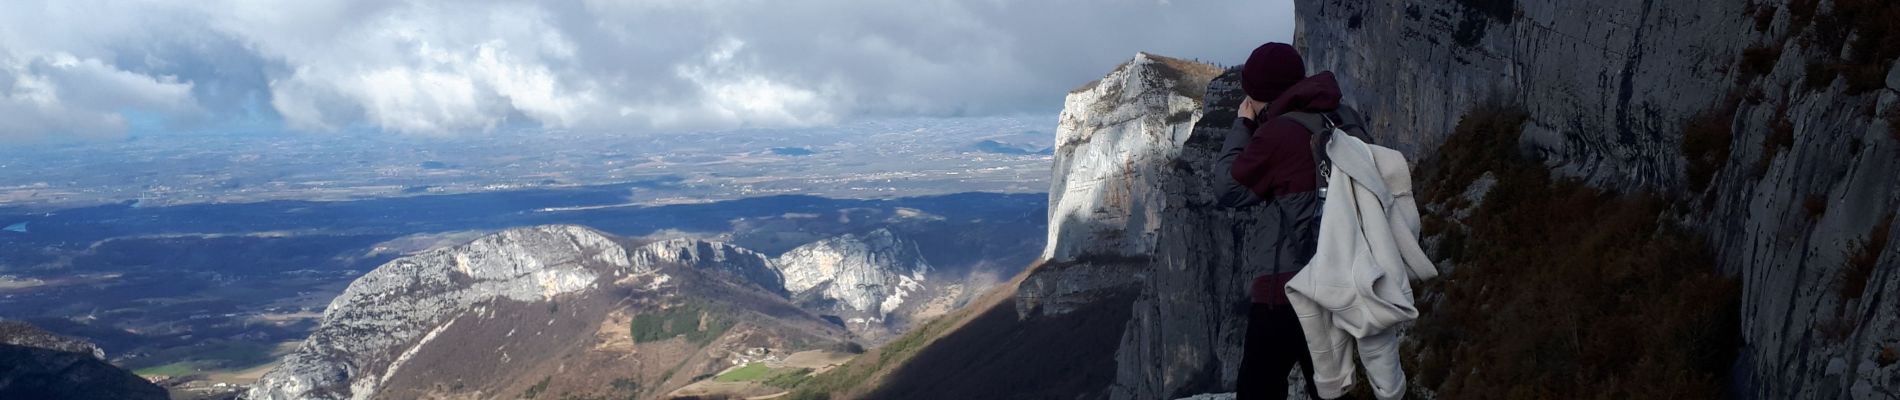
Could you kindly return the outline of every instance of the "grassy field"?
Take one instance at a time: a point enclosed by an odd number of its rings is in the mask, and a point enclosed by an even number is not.
[[[789,387],[794,386],[808,378],[811,370],[806,368],[774,368],[755,362],[742,367],[730,370],[717,376],[713,380],[719,382],[758,382],[777,387]]]
[[[261,343],[226,341],[220,341],[194,346],[166,349],[127,366],[137,374],[143,376],[168,376],[175,377],[195,374],[242,370],[270,363],[275,360],[278,345]]]
[[[135,370],[134,373],[141,376],[169,376],[174,377],[188,375],[200,372],[203,368],[200,361],[180,361],[161,365],[143,368]]]

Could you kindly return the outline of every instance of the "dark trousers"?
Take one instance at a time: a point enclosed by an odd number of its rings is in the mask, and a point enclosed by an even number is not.
[[[1290,305],[1253,304],[1249,311],[1248,327],[1242,360],[1237,381],[1237,400],[1285,399],[1288,391],[1288,374],[1297,361],[1306,379],[1306,392],[1310,399],[1319,400],[1312,378],[1312,362],[1300,324],[1294,311]]]

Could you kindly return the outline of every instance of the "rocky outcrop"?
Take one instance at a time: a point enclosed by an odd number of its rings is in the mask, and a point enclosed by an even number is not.
[[[1238,212],[1215,206],[1210,183],[1227,176],[1212,167],[1223,134],[1241,98],[1235,72],[1224,73],[1212,66],[1141,53],[1102,79],[1069,94],[1058,130],[1055,177],[1051,193],[1050,240],[1043,265],[1026,277],[1018,292],[1018,313],[1026,318],[1061,314],[1118,293],[1136,293],[1122,330],[1114,354],[1114,377],[1101,395],[1116,399],[1178,398],[1193,394],[1231,390],[1245,326],[1246,285],[1264,263],[1250,258],[1265,255],[1245,250],[1265,226],[1265,211]]]
[[[849,234],[823,240],[795,248],[778,257],[777,265],[784,278],[785,289],[815,312],[839,317],[845,322],[845,326],[861,336],[874,339],[894,333],[889,318],[909,302],[914,304],[923,290],[932,266],[921,256],[916,244],[884,229],[879,229],[861,236]]]
[[[692,239],[678,238],[651,243],[634,250],[631,260],[635,270],[652,270],[663,264],[672,263],[681,263],[700,270],[718,271],[734,278],[739,282],[751,283],[762,289],[782,295],[787,294],[785,281],[771,257],[731,244]]]
[[[602,276],[653,273],[652,267],[637,270],[627,251],[607,235],[577,226],[545,226],[504,231],[463,245],[434,250],[394,260],[357,279],[327,307],[320,325],[303,344],[266,375],[246,395],[252,399],[319,399],[370,398],[384,381],[403,367],[404,355],[429,343],[449,319],[493,300],[537,301],[597,287]]]
[[[165,390],[130,372],[103,361],[104,352],[88,341],[56,335],[25,323],[14,321],[0,321],[0,398],[13,399],[73,399],[77,400],[98,399],[164,399],[170,397]]]
[[[1438,145],[1472,104],[1494,100],[1518,105],[1529,113],[1521,144],[1560,173],[1609,188],[1655,190],[1682,197],[1698,215],[1683,221],[1710,236],[1724,270],[1743,279],[1742,331],[1746,344],[1735,370],[1739,394],[1756,398],[1880,398],[1900,394],[1900,368],[1890,356],[1900,345],[1900,250],[1892,224],[1882,224],[1900,202],[1900,137],[1893,129],[1900,102],[1900,62],[1862,67],[1886,71],[1884,85],[1866,76],[1834,76],[1833,54],[1855,51],[1851,45],[1833,49],[1811,32],[1822,24],[1853,31],[1835,12],[1839,2],[1669,2],[1647,1],[1575,2],[1547,0],[1480,2],[1298,0],[1298,44],[1313,70],[1336,70],[1348,99],[1372,117],[1378,139],[1414,155]],[[1701,117],[1716,126],[1705,154],[1685,155],[1685,128]],[[1711,170],[1705,184],[1691,176],[1690,169]]]
[[[4,344],[84,354],[89,355],[96,359],[105,360],[105,351],[92,343],[87,341],[55,334],[21,321],[0,321],[0,344]]]
[[[1170,168],[1201,109],[1202,84],[1188,74],[1211,75],[1214,67],[1154,56],[1142,53],[1103,78],[1070,92],[1058,120],[1052,181],[1050,190],[1048,238],[1042,259],[1063,260],[1089,255],[1108,256],[1134,256],[1152,254],[1156,246],[1155,232],[1166,222],[1161,213],[1169,193],[1161,192],[1161,181],[1169,179]]]
[[[464,244],[394,259],[357,280],[332,302],[312,336],[245,394],[250,399],[326,399],[455,395],[491,396],[499,390],[536,386],[576,381],[577,371],[601,371],[600,381],[583,389],[607,388],[605,380],[633,378],[641,387],[653,390],[686,384],[685,380],[723,365],[714,351],[691,351],[680,346],[816,346],[839,341],[846,333],[787,303],[769,259],[757,253],[723,243],[673,239],[629,248],[623,240],[585,227],[556,225],[511,229]],[[694,312],[699,328],[665,325],[659,329],[707,332],[705,337],[672,344],[668,336],[642,337],[628,331],[632,315]],[[633,370],[607,370],[601,365],[633,366]]]

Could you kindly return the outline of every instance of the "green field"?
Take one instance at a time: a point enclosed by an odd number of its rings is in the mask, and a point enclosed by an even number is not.
[[[716,382],[758,382],[777,387],[789,387],[794,386],[808,377],[811,370],[804,368],[771,368],[762,363],[755,362],[726,372],[713,378]]]
[[[149,367],[135,370],[134,373],[141,376],[168,376],[175,377],[189,375],[200,372],[201,368],[198,361],[181,361],[167,364]]]
[[[148,376],[162,375],[174,377],[225,370],[240,370],[265,364],[274,360],[272,353],[273,346],[268,344],[231,341],[217,341],[198,345],[165,349],[128,365],[137,375]]]

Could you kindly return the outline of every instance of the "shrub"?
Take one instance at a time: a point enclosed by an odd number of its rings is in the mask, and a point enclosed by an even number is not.
[[[551,380],[551,376],[545,377],[537,383],[531,386],[524,391],[522,397],[527,398],[535,398],[546,390]]]
[[[1889,234],[1893,227],[1894,215],[1890,213],[1878,223],[1874,227],[1865,240],[1858,242],[1856,247],[1850,255],[1843,270],[1839,293],[1843,299],[1858,299],[1863,295],[1869,279],[1874,268],[1888,244]]]
[[[1516,0],[1458,0],[1459,4],[1466,8],[1468,12],[1474,12],[1478,14],[1497,21],[1508,23],[1514,21],[1516,9]]]
[[[1787,105],[1785,103],[1778,107],[1776,116],[1770,122],[1770,134],[1766,136],[1761,144],[1761,156],[1757,161],[1756,172],[1758,176],[1764,174],[1780,151],[1786,148],[1791,148],[1794,143],[1794,126],[1788,117]]]
[[[1693,192],[1702,192],[1726,164],[1731,155],[1734,107],[1724,105],[1699,114],[1685,122],[1681,149],[1687,160],[1685,173]]]
[[[1516,154],[1514,140],[1522,113],[1494,110],[1474,110],[1463,119],[1434,162],[1449,164],[1473,155],[1501,155],[1485,159],[1499,179],[1488,200],[1471,213],[1458,267],[1422,287],[1435,301],[1416,323],[1402,358],[1416,385],[1436,390],[1439,398],[1564,398],[1587,392],[1603,398],[1717,398],[1739,344],[1740,288],[1736,280],[1720,275],[1707,245],[1693,233],[1664,221],[1665,200],[1654,195],[1608,193],[1576,181],[1553,179],[1541,163]],[[1423,182],[1455,182],[1465,166],[1435,165],[1425,170]],[[1476,144],[1499,146],[1490,148],[1462,148]]]
[[[1528,114],[1516,109],[1497,105],[1484,105],[1472,110],[1460,119],[1455,132],[1440,149],[1434,161],[1421,166],[1424,178],[1419,186],[1427,202],[1446,203],[1461,195],[1462,191],[1486,172],[1501,173],[1513,172],[1511,160],[1518,158],[1517,147],[1521,126],[1528,118]]]
[[[1818,7],[1820,0],[1791,0],[1788,5],[1788,9],[1790,14],[1790,32],[1801,32],[1806,29],[1807,25],[1812,22]]]
[[[1900,354],[1897,354],[1894,348],[1890,346],[1884,346],[1875,358],[1878,365],[1884,368],[1900,361]]]
[[[1776,7],[1768,6],[1766,7],[1759,7],[1754,14],[1755,29],[1759,32],[1767,32],[1771,27],[1778,10]]]
[[[1895,141],[1900,141],[1900,105],[1891,106],[1885,113],[1884,117],[1888,125],[1890,135]]]
[[[1826,213],[1827,207],[1827,202],[1825,196],[1817,193],[1808,195],[1803,202],[1803,208],[1806,212],[1806,214],[1810,220],[1817,220]]]
[[[1833,66],[1822,60],[1810,60],[1805,69],[1805,74],[1803,81],[1805,87],[1812,91],[1818,91],[1828,88],[1838,76],[1839,71]]]
[[[1853,336],[1852,335],[1859,324],[1850,316],[1848,317],[1837,317],[1817,322],[1815,327],[1815,331],[1826,343],[1833,344],[1842,343]]]
[[[1893,21],[1900,21],[1900,2],[1888,0],[1835,0],[1829,12],[1823,15],[1815,15],[1816,0],[1796,0],[1789,5],[1791,14],[1798,13],[1794,20],[1804,27],[1806,20],[1815,20],[1814,29],[1803,36],[1803,42],[1823,51],[1825,61],[1817,60],[1810,64],[1808,83],[1810,89],[1824,89],[1836,76],[1845,76],[1848,94],[1864,94],[1884,87],[1885,72],[1896,59],[1900,59],[1900,47],[1892,44],[1900,39],[1900,26]]]
[[[1739,67],[1739,82],[1745,84],[1752,81],[1757,77],[1770,73],[1781,56],[1783,50],[1778,46],[1759,45],[1744,49]]]

